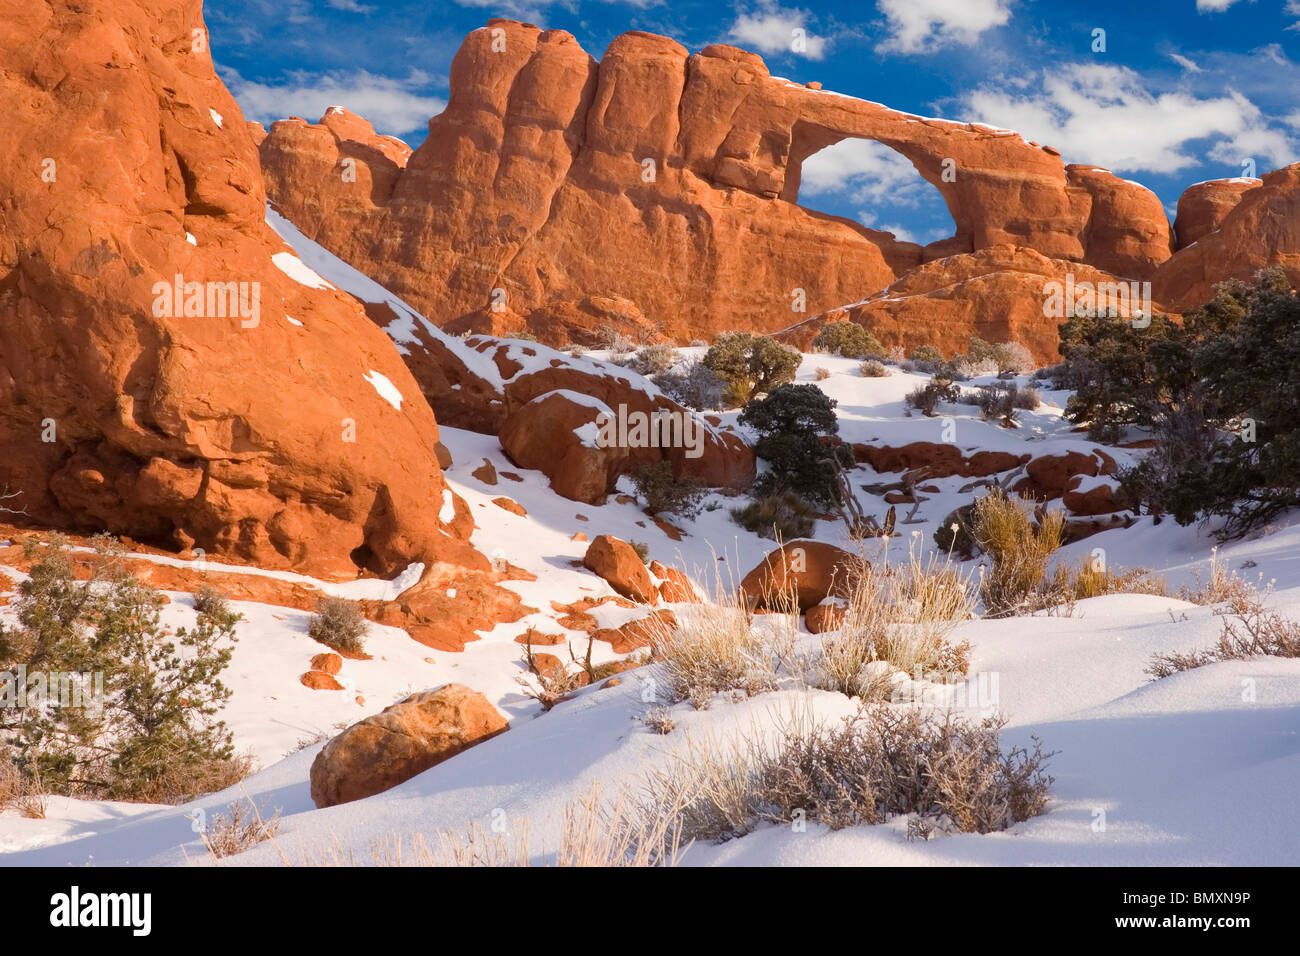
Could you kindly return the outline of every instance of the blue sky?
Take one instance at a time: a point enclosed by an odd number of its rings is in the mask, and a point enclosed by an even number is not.
[[[1203,0],[1051,2],[1042,0],[865,0],[856,3],[737,0],[208,0],[204,7],[219,72],[249,117],[266,123],[291,114],[316,120],[328,105],[341,104],[370,119],[378,129],[419,145],[428,121],[445,103],[449,63],[465,33],[500,15],[569,31],[597,58],[616,35],[632,28],[667,34],[692,50],[725,41],[762,53],[773,73],[916,113],[1011,128],[1061,150],[1065,161],[1101,165],[1154,189],[1172,216],[1179,193],[1192,182],[1248,174],[1247,161],[1260,173],[1300,160],[1300,0]],[[849,140],[807,161],[799,201],[923,243],[952,234],[952,222],[938,194],[901,156],[878,144]],[[794,51],[794,30],[807,40]]]

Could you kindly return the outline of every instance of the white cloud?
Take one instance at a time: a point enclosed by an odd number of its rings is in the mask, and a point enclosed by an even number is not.
[[[427,82],[427,76],[417,72],[403,80],[359,70],[348,73],[313,74],[293,73],[281,84],[273,85],[247,80],[233,70],[224,72],[227,85],[248,119],[256,120],[266,125],[294,114],[315,122],[330,105],[340,105],[369,120],[378,132],[397,136],[424,128],[428,119],[444,110],[445,101],[439,97],[423,95],[416,91]]]
[[[1155,94],[1140,73],[1125,67],[1100,64],[1073,64],[1042,72],[1040,92],[1024,94],[986,86],[962,97],[964,114],[988,123],[1017,130],[1026,137],[1058,148],[1068,162],[1090,163],[1116,170],[1172,173],[1204,161],[1207,156],[1217,161],[1232,155],[1234,163],[1243,156],[1253,156],[1262,168],[1295,161],[1297,144],[1282,130],[1269,122],[1249,99],[1235,92],[1203,100],[1181,90]],[[1212,139],[1204,156],[1188,152],[1192,141]]]
[[[807,24],[808,15],[806,11],[782,8],[774,2],[763,2],[756,11],[739,15],[728,35],[737,45],[766,54],[793,54],[815,60],[823,59],[829,42],[827,38],[813,34]]]
[[[367,15],[375,11],[375,7],[366,5],[356,0],[326,0],[327,6],[340,11],[349,12]]]
[[[843,203],[859,207],[857,217],[864,225],[893,233],[902,241],[927,242],[953,234],[954,227],[941,196],[933,185],[924,180],[907,158],[878,142],[858,139],[847,139],[822,150],[805,160],[800,181],[800,201],[818,197],[838,197]],[[912,227],[877,224],[882,213],[896,218],[900,212],[913,212],[918,219],[940,218],[942,224],[927,232],[915,231],[916,222]]]
[[[1176,53],[1170,53],[1170,58],[1188,72],[1193,73],[1198,73],[1202,71],[1199,65],[1189,58]]]
[[[1196,8],[1199,13],[1212,12],[1220,12],[1225,11],[1239,1],[1237,0],[1196,0]]]
[[[890,36],[877,45],[877,50],[913,53],[931,52],[948,46],[973,45],[984,31],[1004,25],[1010,20],[1010,0],[878,0],[877,7],[888,21]]]

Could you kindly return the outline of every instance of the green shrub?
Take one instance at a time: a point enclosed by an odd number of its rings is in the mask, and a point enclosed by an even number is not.
[[[810,537],[813,532],[817,509],[791,490],[782,493],[764,496],[742,508],[731,510],[733,520],[748,531],[769,539],[786,541]]]
[[[930,345],[920,345],[913,349],[909,357],[913,362],[938,364],[944,361],[942,353],[936,346]]]
[[[872,333],[865,326],[849,321],[837,321],[829,323],[822,328],[812,342],[813,350],[851,358],[860,358],[870,355],[885,355],[885,349]]]
[[[834,469],[826,459],[837,457],[846,468],[853,465],[851,450],[837,439],[838,423],[834,410],[836,403],[813,384],[785,384],[777,387],[765,398],[751,402],[738,417],[739,423],[753,429],[758,435],[754,453],[769,463],[770,469],[759,478],[754,487],[759,496],[792,491],[816,504],[833,503],[839,499],[839,488]]]
[[[1127,426],[1153,426],[1162,415],[1168,400],[1184,394],[1191,385],[1191,359],[1182,331],[1164,316],[1154,316],[1147,328],[1135,328],[1130,320],[1107,315],[1072,318],[1060,326],[1060,352],[1065,358],[1058,383],[1075,389],[1062,416],[1075,424],[1087,424],[1089,439],[1116,444]]]
[[[308,634],[315,640],[335,650],[355,655],[364,654],[364,639],[369,627],[358,602],[327,595],[319,601],[318,609],[309,622]]]
[[[1235,280],[1219,284],[1212,302],[1185,315],[1180,326],[1156,316],[1147,329],[1134,329],[1130,322],[1113,318],[1073,319],[1061,327],[1061,350],[1079,387],[1065,409],[1067,419],[1090,425],[1090,436],[1115,437],[1129,424],[1151,426],[1157,444],[1138,466],[1121,473],[1121,483],[1154,513],[1168,512],[1181,524],[1214,517],[1224,519],[1215,533],[1222,539],[1236,538],[1267,524],[1287,510],[1300,505],[1300,395],[1293,370],[1300,365],[1300,301],[1281,268],[1260,272],[1250,284]]]
[[[739,405],[747,403],[759,395],[768,393],[781,384],[792,382],[803,357],[797,350],[781,344],[771,337],[742,332],[720,334],[703,358],[703,365],[715,373],[723,383],[729,399]]]
[[[686,518],[693,518],[699,513],[701,500],[707,493],[707,486],[702,479],[686,476],[675,478],[669,461],[658,461],[638,464],[630,474],[638,495],[646,500],[645,511],[651,515],[666,513],[676,514]]]
[[[206,788],[227,786],[248,772],[248,761],[234,756],[231,733],[217,717],[231,694],[220,678],[230,661],[239,615],[208,599],[193,628],[166,629],[159,620],[164,597],[124,571],[121,548],[106,538],[98,540],[90,578],[78,581],[67,544],[57,539],[43,553],[32,543],[33,566],[14,606],[17,627],[0,627],[0,670],[60,675],[60,695],[49,700],[28,698],[24,706],[0,707],[0,740],[10,752],[20,778],[50,794],[159,802],[192,797]],[[74,688],[65,677],[84,674]]]

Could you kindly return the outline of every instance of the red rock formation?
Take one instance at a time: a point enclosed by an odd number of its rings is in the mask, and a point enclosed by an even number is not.
[[[314,759],[310,771],[310,791],[313,802],[321,808],[361,799],[388,789],[467,749],[508,729],[508,723],[483,695],[459,684],[449,684],[438,690],[415,694],[351,726],[329,741]]]
[[[644,562],[630,544],[613,536],[601,534],[592,541],[584,556],[583,563],[587,568],[606,580],[618,594],[640,603],[656,603],[658,594]]]
[[[805,612],[829,597],[842,597],[848,594],[862,566],[861,559],[834,545],[812,540],[794,540],[771,552],[742,579],[739,588],[740,596],[753,608],[785,610],[792,595],[800,612]]]
[[[732,47],[711,46],[694,55],[669,38],[635,31],[616,38],[598,63],[568,33],[494,19],[467,37],[452,64],[448,105],[387,192],[398,158],[376,149],[372,131],[326,117],[315,127],[297,120],[274,124],[261,149],[268,190],[283,212],[309,235],[416,306],[436,323],[469,322],[495,302],[534,325],[533,313],[589,296],[620,297],[636,304],[651,326],[680,341],[739,327],[774,331],[791,325],[794,290],[803,289],[810,314],[862,299],[926,261],[1012,243],[1061,260],[1090,262],[1143,279],[1171,252],[1169,225],[1150,191],[1090,167],[1065,167],[1058,153],[992,127],[929,119],[771,77],[759,56]],[[848,137],[875,140],[903,154],[944,197],[956,225],[955,236],[924,248],[839,218],[806,210],[797,204],[802,165],[809,156]],[[349,183],[339,173],[348,157],[371,169]]]
[[[1219,229],[1223,221],[1236,207],[1244,193],[1259,186],[1260,179],[1234,178],[1201,182],[1188,187],[1178,199],[1177,214],[1174,225],[1176,248],[1180,250],[1192,245],[1207,235]]]
[[[1018,455],[1000,451],[979,451],[966,458],[955,444],[920,441],[897,447],[856,444],[852,445],[855,461],[868,463],[877,472],[888,473],[924,469],[926,479],[937,479],[954,476],[969,477],[984,477],[1010,470],[1028,462],[1032,456],[1026,454]]]
[[[1300,285],[1300,167],[1298,163],[1265,174],[1257,187],[1244,189],[1236,205],[1220,221],[1217,231],[1204,235],[1193,245],[1184,247],[1158,269],[1152,280],[1155,298],[1181,313],[1197,307],[1212,299],[1214,285],[1227,279],[1248,279],[1261,268],[1278,265],[1285,270],[1293,285]]]
[[[20,490],[32,523],[117,534],[274,567],[353,577],[360,565],[389,574],[416,560],[449,560],[486,568],[485,560],[437,522],[444,487],[436,456],[438,424],[390,340],[367,319],[356,301],[313,278],[267,226],[257,150],[238,107],[213,71],[199,0],[84,0],[75,7],[0,0],[0,100],[0,159],[7,174],[0,183],[0,486]],[[164,301],[178,273],[204,293],[181,304]],[[358,166],[373,178],[381,165],[377,150]]]
[[[343,685],[331,674],[312,669],[300,675],[300,683],[309,689],[316,690],[344,690]]]
[[[651,646],[657,641],[662,642],[677,626],[677,617],[670,609],[658,609],[645,616],[627,622],[616,628],[600,628],[591,633],[592,639],[608,642],[613,653],[624,654],[629,653],[639,648]]]
[[[778,334],[778,338],[807,350],[816,334],[827,322],[849,320],[867,326],[885,347],[901,347],[908,351],[922,345],[933,345],[946,356],[966,353],[973,335],[991,342],[1017,342],[1025,346],[1037,361],[1049,364],[1060,360],[1058,327],[1065,317],[1048,311],[1048,283],[1058,283],[1063,290],[1068,276],[1076,288],[1124,281],[1111,274],[1081,263],[1049,258],[1029,248],[1003,245],[970,254],[956,255],[922,265],[861,303],[824,313]],[[1129,315],[1135,309],[1119,310]]]

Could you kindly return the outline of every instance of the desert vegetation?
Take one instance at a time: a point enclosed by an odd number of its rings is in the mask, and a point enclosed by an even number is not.
[[[760,497],[792,492],[814,505],[830,504],[839,499],[840,491],[830,459],[838,459],[845,467],[853,464],[851,450],[837,439],[838,423],[834,410],[837,403],[813,384],[785,384],[773,389],[766,397],[750,402],[740,414],[738,422],[756,432],[755,454],[769,464],[769,470],[758,477],[753,490]]]
[[[218,717],[231,693],[220,678],[230,661],[239,618],[214,591],[197,595],[195,626],[169,629],[160,622],[163,595],[125,571],[121,546],[104,536],[90,554],[78,555],[58,537],[44,545],[31,538],[26,552],[33,565],[15,603],[17,626],[0,626],[0,670],[48,676],[45,691],[0,708],[0,763],[8,765],[5,787],[12,799],[35,800],[42,793],[155,802],[177,802],[231,785],[250,771],[249,760],[236,756],[229,731]],[[89,566],[80,580],[76,562]]]
[[[368,624],[359,605],[354,601],[327,595],[319,601],[317,610],[309,622],[308,633],[315,640],[334,650],[353,656],[363,654],[365,649],[365,636],[368,630]]]
[[[787,826],[814,821],[832,829],[880,823],[901,815],[917,817],[943,831],[988,833],[1003,829],[1043,812],[1052,780],[1045,768],[1048,757],[1036,740],[1032,751],[1014,747],[1004,752],[999,739],[1000,719],[966,720],[917,708],[900,708],[867,704],[836,725],[797,709],[779,719],[773,734],[754,731],[725,741],[696,742],[678,753],[666,768],[651,771],[639,803],[643,819],[670,821],[671,841],[682,846],[695,841],[721,842],[745,835],[764,823]]]
[[[827,324],[821,329],[812,341],[812,350],[851,358],[863,358],[867,356],[885,356],[886,350],[866,326],[849,321],[835,321]]]
[[[1184,316],[1180,324],[1155,315],[1145,327],[1112,315],[1073,318],[1061,327],[1060,350],[1066,361],[1062,376],[1077,390],[1066,407],[1066,418],[1087,426],[1094,439],[1115,441],[1134,426],[1150,433],[1156,444],[1138,465],[1120,474],[1124,488],[1156,518],[1166,513],[1182,524],[1213,518],[1221,540],[1237,538],[1265,526],[1288,509],[1300,505],[1300,401],[1293,371],[1300,359],[1300,299],[1279,268],[1260,273],[1253,282],[1231,281],[1220,284],[1212,301]]]
[[[798,350],[781,344],[771,337],[744,332],[733,332],[719,335],[702,360],[702,365],[713,372],[723,384],[726,397],[734,407],[743,405],[783,384],[792,382],[803,357]]]

